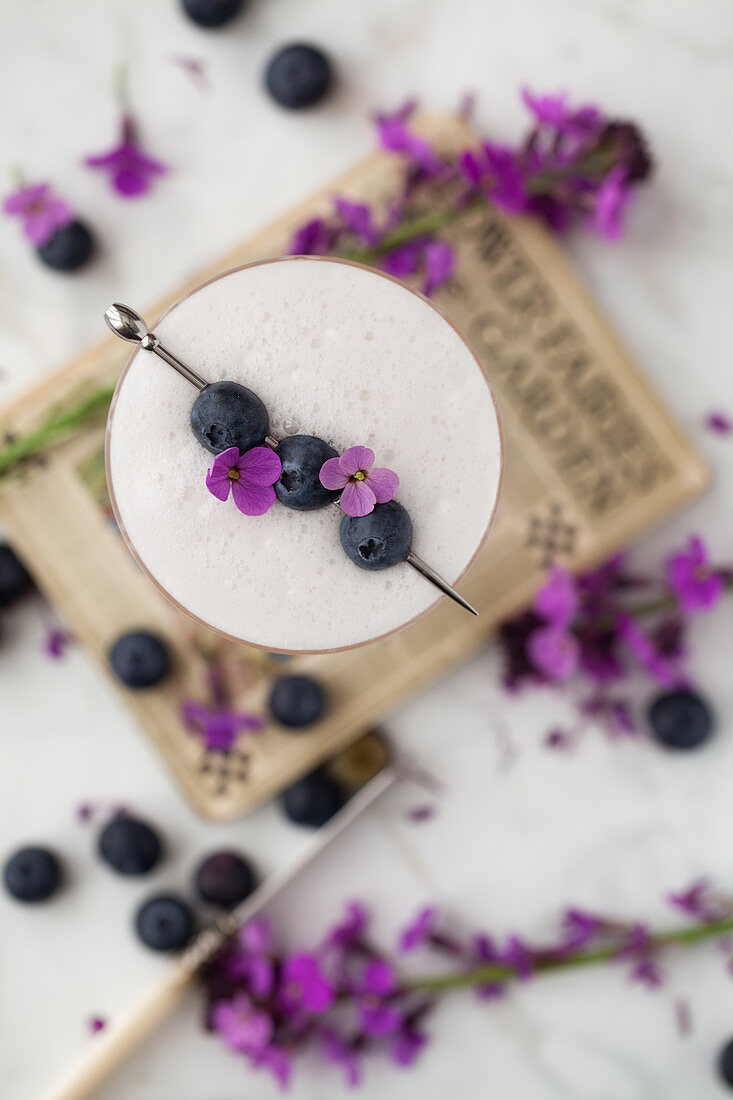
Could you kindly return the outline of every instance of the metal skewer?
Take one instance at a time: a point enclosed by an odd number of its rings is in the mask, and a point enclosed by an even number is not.
[[[149,330],[146,323],[140,314],[130,307],[120,303],[113,303],[104,313],[105,321],[113,333],[125,341],[138,344],[141,348],[154,354],[174,369],[188,382],[199,390],[204,389],[209,383],[165,347],[157,336]],[[474,616],[478,616],[478,611],[434,570],[410,549],[406,560],[407,564],[442,592]],[[273,449],[278,446],[278,439],[268,435],[265,439],[266,444]]]

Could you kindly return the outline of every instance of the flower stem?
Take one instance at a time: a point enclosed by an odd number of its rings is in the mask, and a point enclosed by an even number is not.
[[[6,476],[25,460],[47,449],[73,434],[99,411],[108,407],[114,391],[114,387],[103,387],[75,403],[55,410],[34,430],[23,436],[9,439],[5,445],[0,447],[0,478]]]
[[[408,981],[405,986],[411,990],[438,993],[455,988],[469,987],[486,984],[507,984],[519,979],[519,973],[514,967],[502,965],[487,965],[471,971],[466,971]],[[649,950],[673,945],[686,946],[733,931],[733,915],[721,920],[698,925],[681,927],[653,935],[649,941]],[[617,958],[624,944],[618,942],[607,947],[580,953],[574,956],[550,958],[537,962],[535,968],[536,973],[547,973],[597,964]]]
[[[345,258],[356,262],[367,263],[382,256],[391,250],[419,237],[433,233],[456,220],[469,210],[485,203],[482,197],[462,206],[446,206],[406,221],[384,236],[378,244],[368,248],[353,250],[345,254]]]

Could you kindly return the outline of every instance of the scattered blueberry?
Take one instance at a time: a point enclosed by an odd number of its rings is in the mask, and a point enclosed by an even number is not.
[[[4,867],[3,878],[7,890],[17,900],[28,903],[34,903],[46,900],[56,893],[61,883],[62,874],[60,861],[52,851],[43,847],[27,847],[17,851],[9,858]]]
[[[147,631],[133,631],[122,635],[116,640],[109,652],[109,661],[115,674],[122,683],[131,688],[136,689],[151,687],[162,681],[170,671],[171,661],[168,648],[164,640],[157,635]]]
[[[284,438],[279,444],[276,451],[282,463],[282,473],[274,487],[278,500],[288,507],[298,510],[311,510],[320,508],[336,500],[339,494],[338,490],[328,490],[320,482],[319,477],[320,469],[327,460],[338,456],[338,452],[325,441],[317,437],[305,435],[292,435]]]
[[[48,241],[37,248],[37,254],[43,263],[56,270],[68,272],[75,271],[85,265],[92,257],[95,251],[95,240],[88,227],[81,221],[75,220],[67,225],[55,231]]]
[[[294,783],[281,793],[281,803],[287,817],[296,824],[317,828],[325,824],[344,804],[346,800],[344,794],[338,784],[320,768]]]
[[[223,381],[210,384],[201,390],[193,405],[190,416],[191,427],[199,442],[211,453],[218,454],[232,447],[236,447],[242,452],[263,443],[269,431],[269,416],[263,402],[250,390],[232,381]]]
[[[233,20],[241,11],[244,5],[244,0],[181,0],[183,10],[193,22],[202,27],[209,28],[218,28]]]
[[[389,760],[389,748],[383,737],[373,731],[365,734],[333,757],[326,765],[326,773],[342,787],[350,791],[358,790],[386,766]]]
[[[368,570],[380,570],[405,561],[412,543],[412,524],[409,514],[403,506],[393,500],[387,503],[375,505],[371,513],[362,517],[344,516],[340,528],[340,536],[342,547],[350,559],[361,568]]]
[[[0,542],[0,608],[8,607],[19,599],[34,586],[31,578],[9,544]]]
[[[297,43],[282,48],[269,61],[265,75],[265,84],[270,95],[282,106],[293,109],[304,108],[314,105],[327,94],[333,83],[333,70],[328,57],[319,49],[310,45]]]
[[[686,750],[695,748],[707,740],[713,730],[713,717],[710,709],[703,699],[693,692],[683,688],[659,694],[649,708],[648,717],[654,737],[669,749]]]
[[[299,675],[281,677],[274,681],[269,700],[269,708],[273,718],[282,725],[293,728],[302,728],[315,722],[322,716],[326,703],[325,693],[320,683],[310,677]]]
[[[191,909],[183,899],[170,895],[159,895],[151,898],[140,907],[135,918],[135,926],[138,936],[144,944],[153,950],[163,952],[172,952],[180,950],[186,946],[193,935],[195,924]]]
[[[730,1039],[722,1048],[719,1053],[718,1060],[718,1067],[720,1075],[726,1084],[733,1088],[733,1039]]]
[[[247,898],[253,891],[256,885],[256,877],[252,866],[238,854],[230,851],[221,851],[213,853],[203,860],[195,874],[195,886],[198,893],[205,902],[224,908],[231,908]]]
[[[162,852],[161,842],[157,834],[149,824],[137,818],[121,814],[109,821],[100,834],[98,842],[98,852],[102,859],[117,872],[123,875],[133,876],[146,874],[159,862]]]

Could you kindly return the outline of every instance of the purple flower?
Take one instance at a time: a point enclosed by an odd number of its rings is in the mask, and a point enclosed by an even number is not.
[[[562,683],[575,674],[579,665],[580,649],[578,639],[564,627],[552,625],[535,630],[529,637],[527,643],[527,651],[533,667],[552,683]]]
[[[49,184],[41,183],[32,185],[24,185],[5,198],[3,205],[4,212],[9,215],[19,217],[22,221],[23,233],[35,247],[40,247],[47,243],[56,232],[73,221],[74,215],[68,204],[54,195]]]
[[[378,114],[375,119],[379,145],[387,151],[403,154],[414,160],[427,176],[439,175],[443,169],[442,163],[427,141],[412,133],[407,124],[416,107],[416,102],[412,99],[390,114]]]
[[[459,156],[458,163],[461,173],[472,188],[483,191],[488,198],[502,209],[510,213],[519,214],[527,212],[530,205],[530,198],[525,181],[526,172],[521,162],[519,153],[506,146],[490,142],[484,142],[477,150],[466,150]]]
[[[713,922],[722,918],[726,913],[726,906],[717,898],[713,895],[710,883],[704,879],[699,879],[684,891],[668,895],[668,901],[677,908],[696,919],[706,922]]]
[[[279,997],[282,1007],[291,1014],[301,1010],[310,1015],[320,1015],[329,1009],[334,999],[334,989],[322,971],[319,961],[314,955],[304,953],[287,956],[281,969]]]
[[[371,209],[368,205],[354,202],[345,198],[337,197],[333,200],[336,209],[343,220],[345,228],[357,236],[367,245],[374,245],[378,239],[378,234],[373,224]]]
[[[401,934],[399,948],[403,953],[409,953],[424,943],[433,933],[437,916],[437,908],[433,906],[427,906],[420,911],[415,919]]]
[[[354,1046],[350,1044],[332,1028],[324,1028],[321,1034],[321,1048],[325,1057],[333,1063],[343,1068],[346,1084],[350,1087],[356,1087],[361,1083],[362,1075],[360,1060]]]
[[[632,928],[625,943],[617,953],[617,958],[624,960],[632,960],[633,965],[629,974],[630,979],[651,988],[655,988],[662,984],[663,973],[654,957],[654,945],[648,929],[645,925],[637,922]]]
[[[391,250],[382,257],[381,264],[383,270],[397,278],[405,279],[414,274],[418,270],[426,244],[426,238],[416,238]]]
[[[676,594],[683,614],[712,608],[723,594],[724,582],[721,576],[709,568],[708,552],[704,542],[699,536],[691,536],[686,549],[670,556],[667,566],[668,582],[672,591]]]
[[[325,221],[319,217],[310,220],[296,230],[291,240],[288,251],[289,255],[320,255],[328,253],[334,244],[334,233]]]
[[[123,115],[122,122],[120,143],[107,153],[86,157],[84,162],[87,167],[108,171],[113,189],[123,197],[132,198],[144,195],[150,188],[155,177],[167,173],[167,167],[144,152],[139,144],[133,119],[128,115]]]
[[[571,624],[577,612],[579,604],[576,586],[573,576],[558,566],[553,566],[548,579],[536,594],[533,605],[535,611],[549,624],[560,627],[565,627]]]
[[[181,713],[185,723],[201,736],[207,749],[214,751],[228,751],[232,746],[238,734],[245,730],[254,731],[262,728],[264,723],[261,717],[222,708],[211,709],[190,699],[182,704]]]
[[[387,1001],[397,992],[397,984],[393,967],[387,961],[380,959],[373,959],[366,964],[359,980],[354,986],[353,990],[360,1017],[361,1026],[365,1034],[376,1038],[392,1034],[398,1030],[403,1021],[402,1013]]]
[[[592,220],[595,229],[609,240],[615,240],[621,237],[623,230],[622,216],[631,195],[626,169],[618,165],[605,176],[596,193],[593,209]]]
[[[563,949],[564,953],[570,953],[584,949],[595,937],[603,925],[601,921],[593,915],[572,907],[564,913],[562,920],[562,926],[566,939]]]
[[[712,411],[707,416],[705,420],[706,427],[711,431],[720,434],[726,435],[733,432],[733,422],[727,414],[721,411]]]
[[[252,1061],[256,1068],[263,1068],[269,1071],[281,1087],[285,1089],[289,1085],[292,1074],[292,1063],[290,1055],[286,1049],[271,1045],[252,1054]]]
[[[107,1019],[98,1015],[92,1015],[87,1022],[88,1029],[92,1035],[96,1034],[102,1030],[107,1026]]]
[[[393,499],[399,485],[399,477],[388,468],[373,468],[375,457],[373,450],[363,446],[355,446],[350,448],[339,457],[327,460],[320,469],[319,479],[326,489],[341,490],[339,503],[341,508],[347,515],[355,517],[364,516],[372,512],[376,502],[385,503]]]
[[[75,640],[73,635],[68,631],[61,627],[50,627],[45,637],[43,647],[44,653],[52,659],[58,660],[63,658],[67,649]]]
[[[271,1016],[265,1011],[255,1005],[246,993],[240,992],[230,1001],[224,1001],[213,1004],[211,1012],[211,1022],[214,1029],[219,1032],[227,1045],[233,1050],[248,1053],[260,1052],[270,1043],[274,1030],[274,1024]]]
[[[661,655],[651,639],[642,629],[632,615],[625,613],[620,613],[617,619],[617,628],[618,636],[637,659],[646,672],[664,686],[672,686],[678,682],[678,676],[668,660]]]
[[[325,947],[339,946],[344,947],[350,947],[359,942],[367,928],[369,920],[368,914],[364,906],[357,902],[350,902],[346,907],[346,912],[343,918],[328,933],[325,940]]]
[[[417,1058],[428,1041],[427,1036],[406,1022],[400,1029],[392,1041],[390,1049],[391,1057],[396,1064],[406,1068],[414,1064]]]
[[[421,288],[423,294],[427,297],[431,297],[452,275],[455,262],[455,253],[451,246],[443,242],[435,240],[427,244],[423,253],[423,260],[425,272],[423,284]]]
[[[539,124],[551,127],[560,132],[584,138],[594,133],[601,118],[599,110],[590,105],[572,109],[567,106],[567,94],[552,94],[536,95],[527,88],[522,88],[521,93],[523,102],[535,117]]]
[[[505,949],[499,955],[500,961],[514,970],[520,980],[526,980],[530,978],[534,971],[533,955],[520,938],[516,936],[510,936]]]
[[[241,454],[237,447],[231,447],[216,456],[206,476],[206,487],[219,501],[226,501],[231,491],[236,506],[244,515],[257,516],[265,514],[276,501],[274,486],[282,471],[280,458],[268,447],[255,447]]]

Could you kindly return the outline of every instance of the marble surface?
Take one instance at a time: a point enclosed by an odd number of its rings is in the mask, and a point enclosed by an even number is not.
[[[251,0],[248,16],[229,34],[207,35],[182,22],[172,0],[0,1],[0,144],[4,166],[18,163],[30,177],[51,176],[98,227],[105,244],[103,259],[87,274],[69,281],[40,269],[7,219],[0,222],[0,401],[100,335],[100,312],[114,296],[144,304],[369,149],[368,110],[417,92],[432,109],[451,107],[467,88],[480,92],[479,121],[498,136],[513,136],[523,122],[515,87],[566,88],[641,121],[652,137],[661,171],[633,210],[628,241],[612,247],[585,237],[568,243],[574,261],[640,361],[712,464],[718,477],[706,498],[639,547],[639,558],[650,561],[693,529],[706,531],[718,556],[731,558],[733,442],[706,434],[700,422],[711,406],[733,408],[729,334],[733,168],[728,116],[733,88],[733,11],[728,0],[515,0],[509,5],[476,0]],[[392,792],[277,902],[274,914],[294,942],[314,938],[344,898],[357,895],[373,903],[386,936],[425,899],[439,901],[462,923],[540,935],[567,902],[666,920],[663,894],[703,873],[733,889],[733,682],[730,675],[730,610],[724,608],[696,626],[694,669],[719,711],[719,734],[705,750],[684,759],[666,755],[644,743],[612,744],[592,728],[573,755],[550,755],[540,744],[549,721],[563,718],[563,702],[538,693],[508,704],[497,686],[497,655],[489,650],[389,718],[394,738],[442,777],[446,791],[434,820],[416,826],[405,817],[420,796],[406,788]],[[155,885],[183,887],[197,854],[220,843],[242,845],[270,872],[290,861],[307,839],[270,807],[225,828],[198,821],[81,650],[54,664],[40,653],[48,610],[33,600],[4,617],[0,675],[3,751],[0,773],[0,838],[3,851],[22,841],[49,838],[69,856],[74,885],[55,904],[31,913],[0,898],[0,1080],[7,1100],[30,1100],[89,1038],[84,1022],[91,1013],[113,1016],[164,964],[138,947],[128,930],[132,908],[149,887],[122,882],[95,866],[92,830],[74,822],[73,807],[86,797],[130,802],[165,828],[172,851]],[[405,1074],[375,1061],[362,1094],[366,1097],[500,1096],[512,1100],[707,1100],[726,1095],[711,1069],[716,1048],[733,1033],[733,985],[711,948],[675,960],[668,986],[654,995],[630,987],[615,967],[529,983],[500,1006],[479,1006],[464,995],[450,996],[432,1023],[434,1041],[419,1067]],[[197,1029],[198,1004],[191,999],[100,1094],[103,1100],[229,1100],[277,1095],[270,1083],[252,1074]],[[78,159],[110,145],[116,112],[109,92],[112,67],[126,58],[131,66],[131,95],[150,148],[175,168],[148,200],[123,206]],[[304,36],[329,46],[343,71],[340,91],[330,104],[301,118],[278,112],[258,89],[263,60],[277,43]],[[291,1094],[298,1100],[340,1095],[340,1082],[306,1061]],[[212,90],[202,94],[170,59],[177,53],[205,58]],[[693,1032],[680,1038],[672,1006],[681,996],[692,1001]]]

